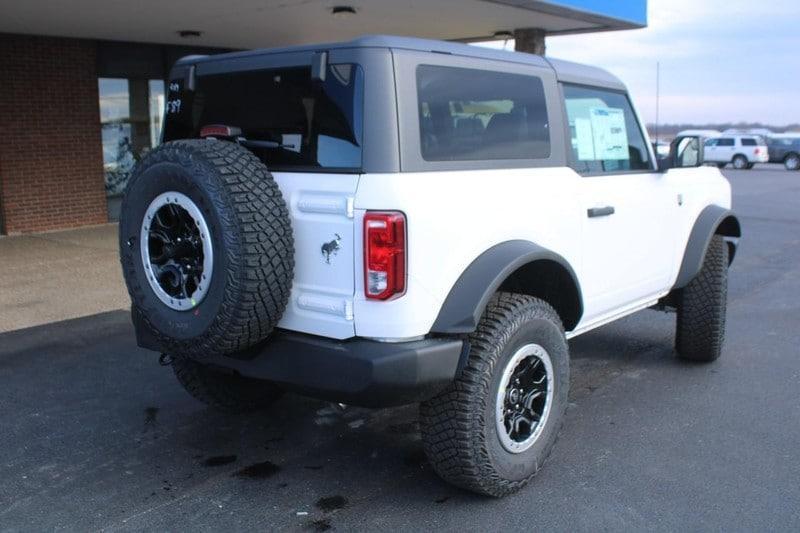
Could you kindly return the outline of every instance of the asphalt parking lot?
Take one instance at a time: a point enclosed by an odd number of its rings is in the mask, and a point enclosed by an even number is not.
[[[727,341],[722,359],[710,366],[677,362],[672,352],[674,316],[648,310],[571,341],[573,373],[570,405],[562,435],[549,463],[529,488],[503,500],[484,499],[450,487],[436,477],[422,455],[414,407],[375,411],[351,408],[342,411],[328,404],[289,395],[267,412],[244,417],[218,414],[190,398],[153,354],[136,348],[127,313],[119,311],[0,334],[0,530],[410,530],[739,530],[796,531],[800,526],[800,240],[800,174],[765,168],[748,171],[727,171],[746,235],[731,273]]]

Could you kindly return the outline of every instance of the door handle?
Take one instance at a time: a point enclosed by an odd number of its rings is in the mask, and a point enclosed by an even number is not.
[[[603,207],[596,207],[587,209],[587,214],[589,218],[609,216],[615,213],[615,208],[612,206],[607,206]]]

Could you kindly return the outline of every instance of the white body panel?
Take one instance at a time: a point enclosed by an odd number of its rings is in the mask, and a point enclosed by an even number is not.
[[[467,267],[483,252],[502,242],[521,238],[558,253],[571,265],[581,285],[584,307],[582,320],[569,336],[574,336],[648,306],[666,294],[674,284],[692,226],[704,207],[714,204],[730,208],[730,186],[716,168],[673,169],[666,173],[636,173],[582,177],[568,168],[550,168],[358,175],[279,173],[275,176],[290,209],[295,240],[295,275],[290,302],[278,327],[338,339],[356,336],[396,340],[415,338],[428,334],[450,290]],[[391,301],[367,300],[363,292],[363,218],[365,210],[398,210],[407,214],[408,268],[407,292]],[[589,218],[588,208],[614,206],[614,215]],[[338,237],[339,250],[327,262],[322,246]]]
[[[583,290],[584,316],[571,336],[653,304],[670,290],[675,281],[692,226],[703,208],[711,204],[730,207],[730,187],[716,168],[673,169],[666,173],[644,173],[583,177],[568,168],[490,170],[363,175],[355,198],[356,232],[360,234],[364,210],[397,210],[405,212],[408,222],[408,279],[406,295],[387,302],[367,300],[363,295],[361,238],[356,238],[354,315],[356,336],[400,340],[428,334],[448,294],[464,270],[485,250],[506,241],[522,238],[558,253],[572,265]],[[608,217],[588,218],[587,209],[601,204],[615,206],[615,214]]]
[[[288,205],[294,237],[295,253],[294,279],[289,303],[278,326],[286,329],[338,339],[352,337],[355,333],[353,313],[354,276],[353,253],[355,236],[353,203],[359,176],[354,174],[273,173]],[[329,255],[323,252],[322,246],[332,242]]]
[[[363,295],[363,280],[358,278],[355,302],[356,334],[364,337],[405,338],[428,334],[447,295],[461,274],[478,256],[496,244],[515,239],[528,240],[558,252],[579,271],[580,260],[581,208],[575,200],[580,178],[569,168],[482,170],[366,175],[361,178],[355,206],[360,214],[367,209],[387,209],[403,211],[407,216],[408,266],[407,292],[403,297],[387,302],[366,300]]]

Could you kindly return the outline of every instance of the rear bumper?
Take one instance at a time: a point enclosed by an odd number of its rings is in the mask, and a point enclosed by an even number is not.
[[[369,407],[384,407],[418,402],[430,398],[451,383],[466,357],[466,342],[451,338],[430,338],[408,342],[388,343],[359,338],[336,340],[277,329],[262,345],[231,357],[209,357],[200,362],[221,370],[276,383],[283,387],[306,395],[338,402]],[[159,352],[159,346],[147,331],[134,311],[133,318],[139,346]]]
[[[338,340],[276,329],[265,343],[236,355],[204,358],[201,362],[221,370],[276,383],[287,389],[322,399],[367,407],[382,407],[415,403],[432,397],[452,382],[466,358],[468,344],[463,340],[452,338],[429,338],[406,342],[388,343],[359,338]],[[160,352],[160,346],[150,334],[134,309],[132,315],[138,346]]]
[[[369,407],[381,407],[413,403],[430,398],[451,383],[458,371],[464,348],[464,340],[435,338],[399,343],[387,343],[358,338],[341,341],[284,331],[276,331],[264,345],[241,356],[246,358],[218,357],[203,362],[246,376],[270,381],[302,394],[338,402]]]

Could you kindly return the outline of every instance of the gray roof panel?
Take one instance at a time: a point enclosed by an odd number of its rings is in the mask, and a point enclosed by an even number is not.
[[[558,80],[562,82],[594,86],[598,86],[616,90],[627,91],[624,83],[608,71],[595,67],[563,60],[556,59],[547,57],[547,59],[555,72]]]
[[[608,72],[598,68],[526,53],[507,51],[453,42],[407,37],[380,35],[366,35],[350,41],[335,43],[326,43],[235,52],[202,57],[194,56],[180,59],[177,64],[215,62],[229,59],[286,53],[322,50],[365,48],[380,48],[449,54],[457,56],[508,62],[552,68],[560,81],[590,85],[595,85],[625,91],[625,85],[617,78]]]

